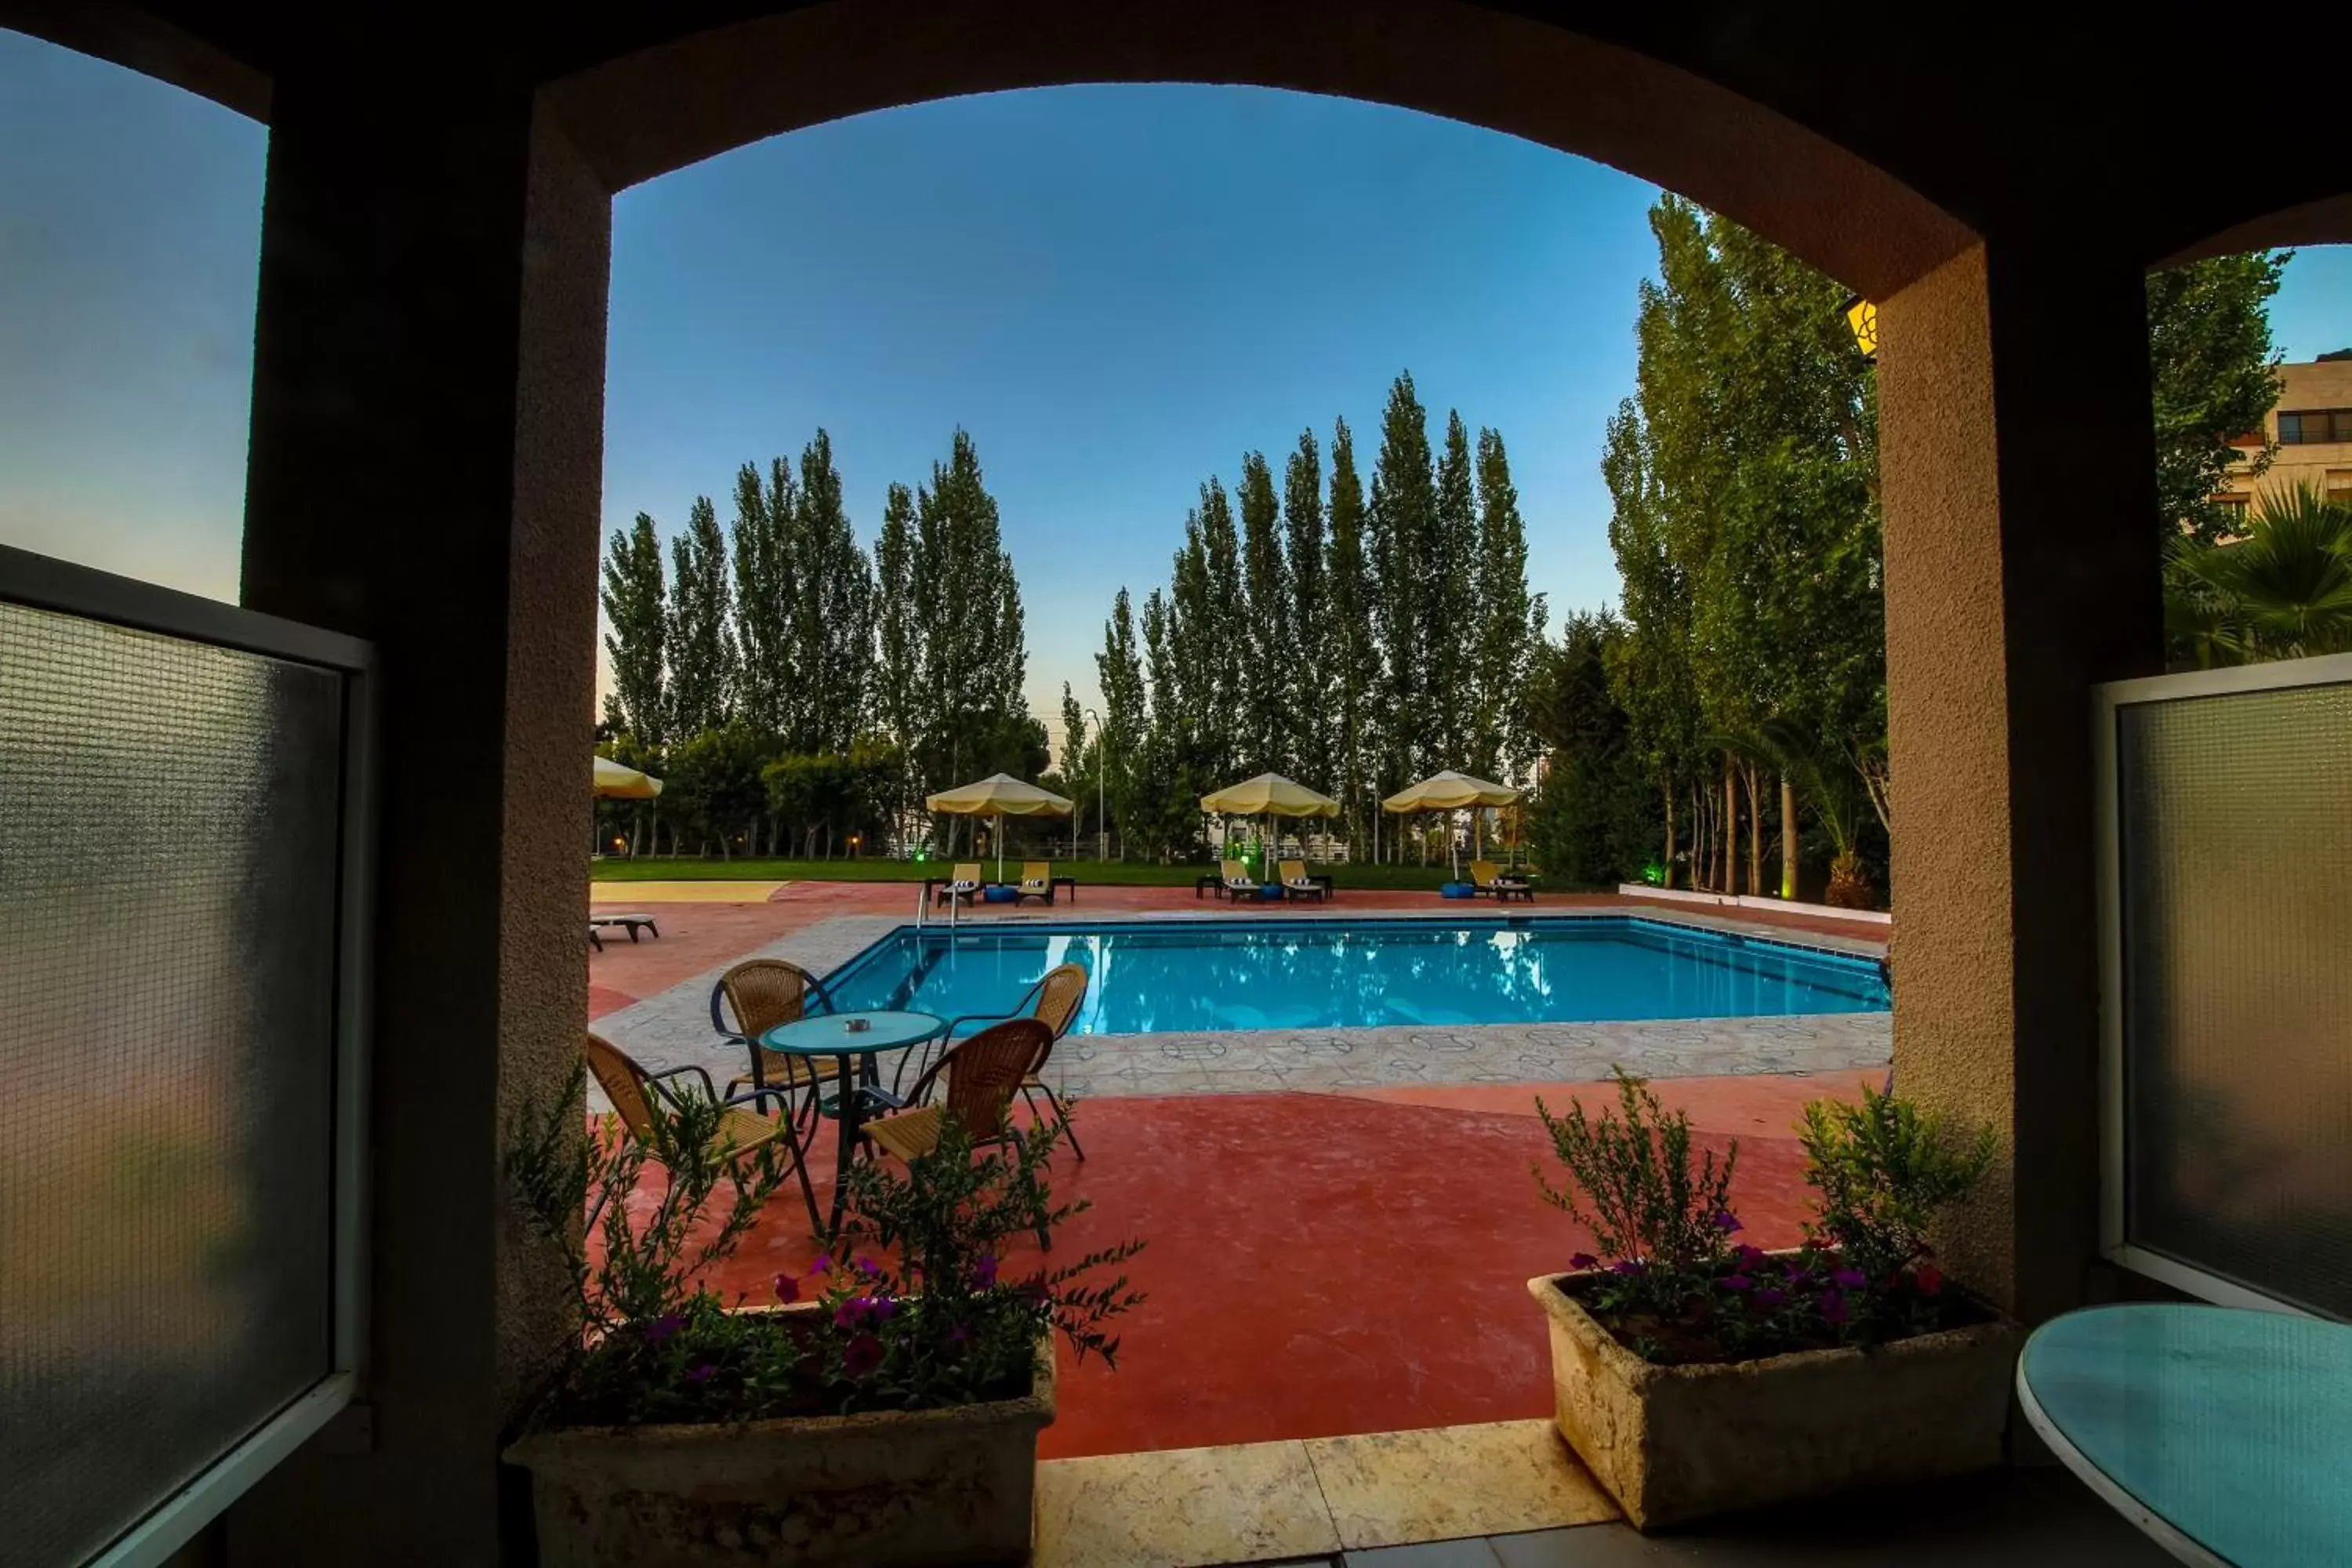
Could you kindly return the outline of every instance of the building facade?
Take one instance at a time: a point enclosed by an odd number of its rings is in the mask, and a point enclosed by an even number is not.
[[[2264,500],[2288,495],[2304,485],[2336,502],[2352,506],[2352,354],[2276,367],[2282,391],[2260,434],[2251,433],[2234,442],[2248,457],[2233,468],[2218,500],[2242,511]],[[2276,443],[2269,467],[2258,475],[2252,472],[2252,458],[2264,441]]]

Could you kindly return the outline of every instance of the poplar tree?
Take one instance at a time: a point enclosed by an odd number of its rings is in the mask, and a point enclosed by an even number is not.
[[[1295,762],[1304,782],[1319,791],[1336,790],[1333,702],[1335,637],[1328,603],[1322,469],[1317,439],[1311,428],[1302,432],[1286,464],[1284,496],[1284,586],[1291,644],[1290,667],[1283,672]]]
[[[747,461],[738,470],[731,541],[734,578],[734,637],[741,669],[737,712],[760,733],[773,738],[788,737],[793,729],[795,689],[789,625],[795,564],[790,542],[797,499],[789,467],[780,458],[771,462],[765,489],[756,468]]]
[[[1426,639],[1432,625],[1431,537],[1436,527],[1436,503],[1426,416],[1408,371],[1395,378],[1385,408],[1368,511],[1368,551],[1374,590],[1373,623],[1383,657],[1385,683],[1381,784],[1401,784],[1423,767],[1433,721],[1433,658]]]
[[[1476,447],[1478,523],[1475,577],[1475,619],[1479,627],[1474,683],[1475,721],[1470,752],[1471,768],[1481,776],[1519,778],[1529,760],[1522,700],[1535,652],[1542,641],[1546,609],[1544,596],[1529,593],[1527,582],[1527,542],[1503,439],[1498,430],[1481,428]]]
[[[1351,838],[1360,838],[1367,831],[1373,736],[1370,708],[1381,679],[1381,662],[1373,619],[1374,593],[1365,552],[1365,503],[1354,459],[1351,434],[1344,418],[1335,419],[1329,486],[1329,538],[1327,573],[1332,636],[1334,706],[1333,741],[1339,789]]]
[[[1026,664],[1022,600],[1011,557],[1003,546],[998,505],[987,489],[974,444],[966,431],[956,430],[947,461],[933,463],[930,482],[917,492],[914,543],[908,577],[911,598],[920,617],[916,686],[922,706],[917,750],[920,786],[927,791],[966,781],[982,771],[1028,771],[1038,728],[1029,717],[1022,689]]]
[[[608,718],[616,731],[628,734],[646,746],[660,746],[668,733],[666,654],[668,623],[663,560],[653,518],[641,510],[628,531],[614,531],[608,539],[601,601],[608,626],[604,640],[613,670],[614,689],[608,702]]]
[[[916,508],[913,491],[904,483],[893,482],[887,488],[882,522],[875,549],[877,602],[873,705],[877,720],[898,751],[897,778],[890,805],[893,831],[912,802],[916,752],[920,740],[922,639],[927,623],[915,595]]]
[[[1245,591],[1238,596],[1244,617],[1240,639],[1248,655],[1240,670],[1238,729],[1244,746],[1234,765],[1243,775],[1289,769],[1293,738],[1288,687],[1295,652],[1277,501],[1268,464],[1263,454],[1253,450],[1244,455],[1238,493],[1242,534],[1242,573]]]
[[[791,548],[795,565],[789,618],[793,722],[785,733],[792,750],[809,753],[845,753],[861,730],[874,659],[870,616],[876,589],[872,570],[845,509],[841,479],[834,463],[829,436],[821,426],[802,452],[797,501],[792,511]]]
[[[672,590],[667,635],[670,678],[671,735],[683,741],[724,724],[730,714],[737,677],[726,542],[709,497],[697,497],[684,529],[672,542]]]
[[[1114,600],[1111,615],[1105,624],[1103,650],[1096,656],[1099,687],[1103,695],[1102,729],[1098,739],[1097,765],[1104,768],[1110,813],[1120,832],[1122,855],[1136,789],[1136,767],[1149,714],[1147,690],[1129,590],[1122,585]]]
[[[1443,449],[1436,465],[1432,516],[1420,571],[1426,589],[1422,605],[1422,644],[1427,662],[1429,762],[1439,767],[1460,769],[1469,766],[1472,732],[1477,719],[1476,666],[1482,637],[1476,616],[1475,574],[1479,529],[1467,431],[1457,411],[1450,410]]]

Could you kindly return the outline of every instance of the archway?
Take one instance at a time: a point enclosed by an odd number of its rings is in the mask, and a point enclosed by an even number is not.
[[[362,1464],[310,1453],[287,1466],[236,1515],[239,1552],[480,1561],[497,1537],[496,1437],[547,1344],[550,1280],[502,1221],[493,1173],[506,1113],[563,1080],[584,1009],[574,919],[583,893],[576,759],[592,689],[608,198],[615,188],[798,123],[950,93],[1081,80],[1199,79],[1341,92],[1444,114],[1605,161],[1715,206],[1882,301],[1887,493],[1891,710],[1906,816],[1948,829],[1909,836],[1900,873],[1898,1047],[1908,1088],[1996,1121],[2014,1152],[1963,1245],[1969,1265],[2032,1317],[2074,1301],[2094,1248],[2095,1010],[2085,696],[2090,683],[2151,668],[2158,649],[2151,581],[2140,268],[2231,219],[2228,201],[2282,205],[2299,195],[2185,195],[2112,233],[2074,213],[2074,192],[2015,189],[2021,146],[2073,122],[2038,100],[1969,120],[1979,48],[1891,50],[1863,110],[1888,117],[1893,143],[1947,144],[1937,190],[1969,226],[1759,97],[1821,117],[1857,66],[1811,24],[1724,48],[1719,16],[1623,23],[1661,47],[1643,54],[1501,12],[1435,0],[1178,8],[847,0],[758,21],[692,13],[664,37],[622,37],[586,17],[524,36],[436,39],[422,26],[289,32],[187,7],[268,63],[272,137],[243,593],[249,605],[373,638],[385,670],[384,749],[439,755],[450,785],[387,799],[387,836],[413,847],[385,869],[377,930],[375,1457]],[[398,529],[428,512],[446,521],[447,551],[426,594]],[[2069,115],[2115,110],[2126,136],[2147,112],[2114,89],[2069,92]],[[1704,59],[1712,80],[1659,60]],[[2047,51],[2003,33],[2015,59]]]

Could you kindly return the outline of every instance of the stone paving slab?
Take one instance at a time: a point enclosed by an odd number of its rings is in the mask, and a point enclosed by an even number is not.
[[[1293,1029],[1068,1037],[1057,1045],[1047,1072],[1060,1091],[1085,1097],[1332,1090],[1413,1083],[1505,1083],[1599,1080],[1618,1064],[1643,1077],[1809,1073],[1879,1066],[1892,1059],[1891,1014],[1852,1014],[1628,1022]],[[820,974],[828,973],[906,921],[898,916],[845,915],[816,921],[598,1020],[596,1031],[655,1071],[698,1064],[720,1085],[748,1068],[740,1054],[717,1038],[709,1020],[709,993],[723,970],[750,957],[782,957]],[[1791,934],[1712,914],[1644,910],[1640,918],[1790,941]],[[1234,915],[1105,914],[1073,917],[1089,925],[1198,918],[1229,925]],[[1883,943],[1801,932],[1796,944],[1863,953],[1883,952]],[[1431,918],[1420,911],[1389,910],[1352,918]],[[1543,921],[1596,917],[1565,911],[1536,917]],[[1015,924],[1013,917],[995,917],[986,926]],[[1017,923],[1049,923],[1041,914]]]

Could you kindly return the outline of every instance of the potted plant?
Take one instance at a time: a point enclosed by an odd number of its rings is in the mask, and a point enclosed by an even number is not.
[[[578,1340],[507,1458],[530,1471],[541,1561],[550,1565],[1021,1563],[1030,1552],[1036,1436],[1055,1418],[1055,1331],[1078,1355],[1118,1356],[1105,1323],[1141,1301],[1122,1277],[1089,1286],[1082,1279],[1141,1249],[1133,1241],[1055,1267],[1017,1270],[1003,1259],[1021,1237],[1045,1239],[1085,1204],[1055,1205],[1045,1180],[1062,1127],[1043,1123],[982,1154],[950,1115],[935,1152],[901,1171],[875,1161],[852,1167],[843,1237],[803,1276],[775,1275],[769,1303],[724,1302],[698,1279],[733,1252],[785,1173],[772,1146],[739,1153],[726,1142],[716,1106],[691,1094],[658,1108],[650,1151],[608,1130],[579,1141],[576,1101],[522,1131],[508,1158],[509,1177],[530,1225],[564,1247],[575,1285]],[[640,1191],[649,1155],[667,1175]],[[738,1183],[731,1201],[712,1202],[727,1181]]]
[[[1769,1253],[1740,1243],[1728,1194],[1738,1149],[1696,1154],[1686,1114],[1666,1114],[1643,1082],[1619,1070],[1617,1112],[1538,1111],[1571,1181],[1557,1190],[1536,1173],[1549,1200],[1591,1228],[1602,1255],[1576,1254],[1571,1272],[1528,1281],[1549,1321],[1557,1427],[1635,1526],[1649,1531],[1724,1512],[1844,1489],[1956,1473],[2000,1462],[2020,1330],[1994,1307],[1939,1274],[1926,1237],[1932,1218],[1975,1186],[1996,1152],[1990,1129],[1970,1132],[1906,1100],[1867,1090],[1861,1107],[1820,1100],[1807,1106],[1801,1134],[1819,1210],[1801,1247]]]

